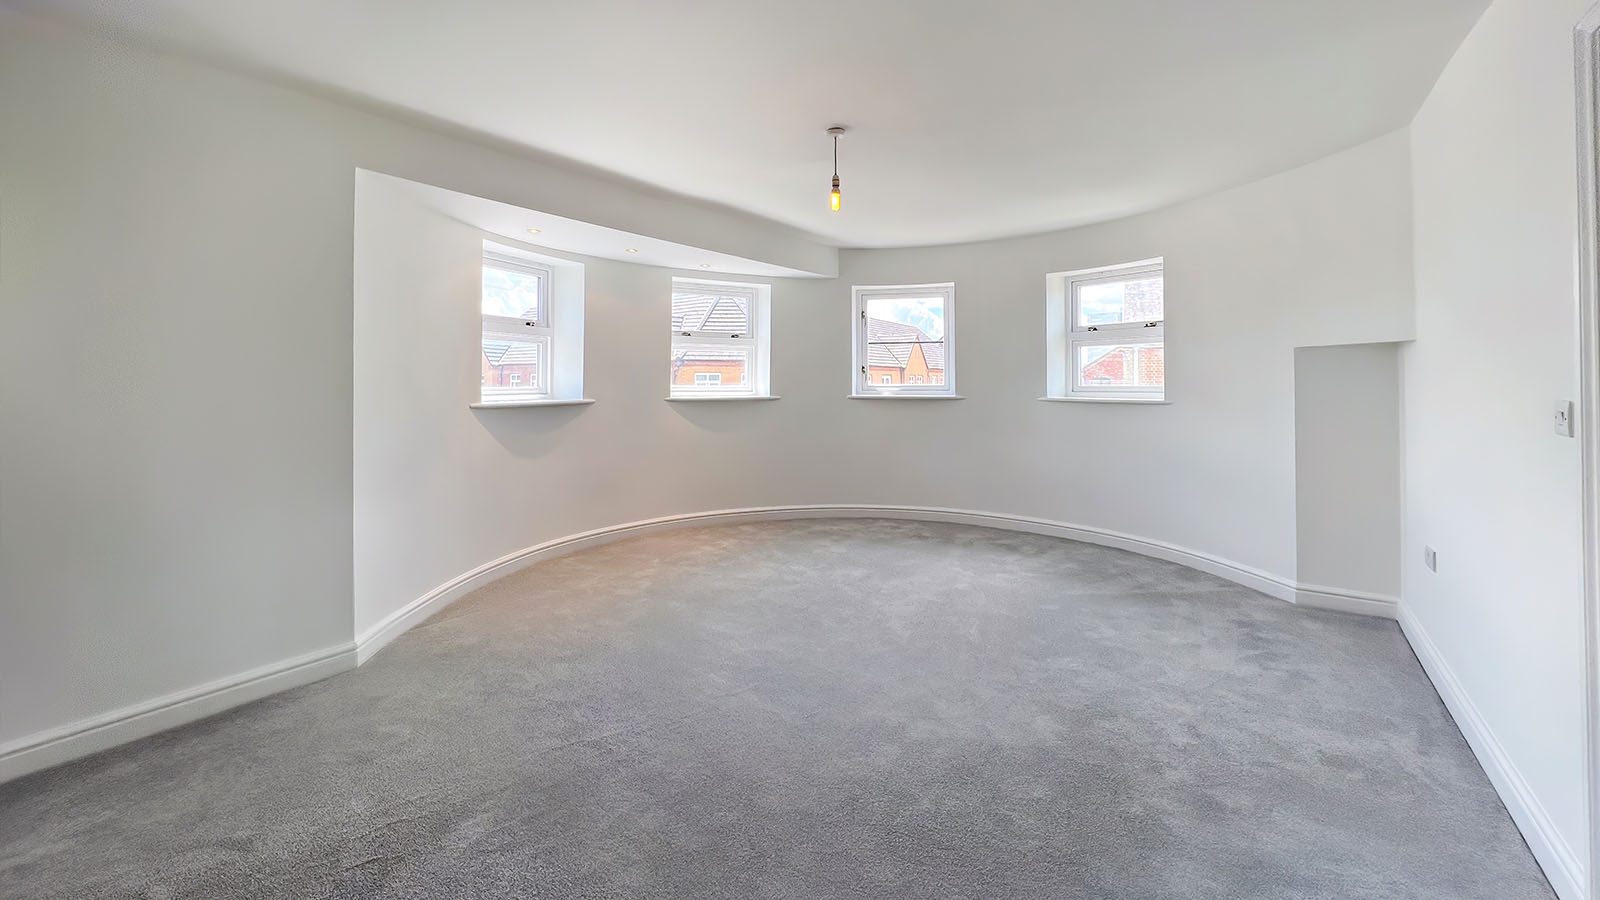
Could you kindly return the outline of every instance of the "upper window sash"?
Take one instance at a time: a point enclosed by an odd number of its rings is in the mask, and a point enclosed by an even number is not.
[[[675,337],[698,338],[733,338],[754,340],[757,327],[758,289],[712,282],[701,282],[674,278],[673,285],[674,298],[680,294],[699,294],[713,297],[715,303],[727,297],[743,301],[745,321],[745,328],[741,331],[717,330],[702,328],[674,328],[672,333]]]
[[[549,267],[533,261],[485,251],[482,260],[483,268],[501,271],[512,274],[538,277],[538,287],[533,326],[547,329],[552,327],[552,305],[553,270]],[[502,316],[484,313],[485,324],[491,320],[524,323],[528,321],[526,317]]]
[[[1070,278],[1067,285],[1070,306],[1069,331],[1081,334],[1091,334],[1161,327],[1164,323],[1164,310],[1161,318],[1145,318],[1112,323],[1083,324],[1082,306],[1081,301],[1083,289],[1094,285],[1122,283],[1152,276],[1164,277],[1164,262],[1147,265],[1119,268],[1084,273]]]

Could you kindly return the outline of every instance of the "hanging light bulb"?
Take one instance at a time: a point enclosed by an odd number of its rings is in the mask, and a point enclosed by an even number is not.
[[[842,206],[842,194],[840,188],[840,179],[838,173],[838,138],[845,133],[845,127],[835,126],[828,129],[828,134],[833,137],[834,145],[834,172],[831,185],[830,202],[830,210],[836,213],[840,211]]]

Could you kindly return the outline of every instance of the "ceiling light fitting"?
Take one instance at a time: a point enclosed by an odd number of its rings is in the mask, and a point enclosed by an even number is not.
[[[834,172],[831,183],[830,204],[830,210],[836,213],[840,211],[842,206],[842,194],[840,188],[840,179],[838,173],[838,139],[845,133],[846,129],[840,125],[828,128],[827,132],[833,139],[834,165]]]
[[[537,228],[528,228],[527,231],[530,235],[537,235],[541,233],[541,229]]]

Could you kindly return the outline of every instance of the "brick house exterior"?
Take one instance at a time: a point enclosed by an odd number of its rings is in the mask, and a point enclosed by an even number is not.
[[[539,383],[539,345],[535,344],[505,341],[485,340],[482,345],[482,361],[481,386],[486,387],[519,389],[535,391],[543,390]]]
[[[1141,347],[1136,349],[1131,347],[1116,347],[1084,370],[1083,380],[1086,385],[1116,385],[1159,386],[1164,385],[1164,347]]]
[[[868,380],[873,385],[923,384],[943,384],[945,375],[945,346],[942,340],[935,340],[921,330],[908,324],[873,318],[868,318],[867,323]]]

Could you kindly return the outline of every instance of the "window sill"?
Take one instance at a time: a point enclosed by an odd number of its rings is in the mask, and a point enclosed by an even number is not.
[[[964,400],[965,396],[952,394],[921,394],[876,393],[872,394],[849,394],[847,399],[886,400],[940,401]]]
[[[1041,397],[1037,400],[1044,402],[1117,404],[1134,405],[1171,405],[1171,401],[1165,399],[1143,398],[1083,397]]]
[[[726,396],[670,396],[665,398],[665,402],[739,402],[762,401],[774,401],[781,398],[777,395],[728,395]]]
[[[552,399],[500,402],[480,402],[470,404],[470,408],[477,410],[573,406],[590,405],[595,403],[595,399],[585,398],[578,399]]]

